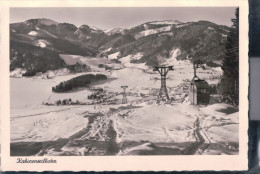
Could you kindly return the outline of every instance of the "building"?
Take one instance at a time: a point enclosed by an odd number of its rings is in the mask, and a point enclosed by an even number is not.
[[[209,103],[210,97],[210,87],[208,83],[204,80],[202,80],[198,78],[194,78],[191,83],[190,87],[189,98],[192,104],[198,105],[202,104],[203,105],[207,105]]]

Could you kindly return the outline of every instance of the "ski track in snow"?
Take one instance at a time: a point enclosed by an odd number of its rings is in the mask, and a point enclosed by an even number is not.
[[[60,140],[55,141],[45,149],[41,150],[37,155],[62,155],[66,154],[75,155],[115,155],[119,154],[124,155],[127,150],[122,147],[122,141],[120,137],[122,136],[122,132],[117,129],[118,119],[126,119],[123,117],[128,117],[135,109],[126,110],[117,108],[116,111],[111,112],[100,109],[95,112],[91,115],[85,115],[89,120],[88,125],[84,129],[65,140],[67,142],[55,151],[55,147],[60,145]],[[210,145],[212,143],[207,134],[203,126],[204,122],[207,117],[206,115],[201,115],[195,114],[191,116],[196,118],[193,127],[193,134],[195,141],[191,143],[191,145],[181,150],[184,155],[202,154]],[[161,130],[169,140],[173,140],[171,136],[168,132],[168,128],[162,125]],[[103,142],[102,150],[99,149],[99,145],[96,145],[96,142]],[[181,109],[166,105],[166,107],[174,108],[177,111]],[[158,123],[159,126],[164,124]],[[91,146],[88,146],[90,142]],[[157,118],[160,120],[160,117]],[[98,151],[95,153],[93,152]]]
[[[68,138],[62,147],[57,151],[53,150],[55,149],[54,147],[61,142],[57,141],[55,142],[46,149],[42,150],[38,155],[52,155],[74,153],[73,155],[88,155],[92,154],[90,148],[95,148],[95,144],[94,142],[94,146],[90,147],[86,148],[86,144],[84,142],[91,140],[92,141],[99,141],[104,142],[105,145],[99,155],[115,155],[119,152],[119,148],[120,148],[116,141],[117,139],[117,133],[114,128],[115,117],[117,117],[117,115],[120,111],[120,110],[115,112],[109,113],[103,113],[105,112],[101,110],[92,116],[88,116],[89,120],[88,126],[79,132],[75,134]],[[72,153],[70,147],[74,144],[78,143],[81,142],[83,143],[74,147]]]

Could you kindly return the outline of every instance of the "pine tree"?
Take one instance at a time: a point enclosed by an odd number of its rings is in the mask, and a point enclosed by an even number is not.
[[[220,86],[220,90],[224,99],[226,99],[230,102],[237,106],[238,106],[239,102],[239,8],[237,8],[235,13],[236,19],[232,19],[233,24],[229,33],[227,37],[227,40],[225,48],[225,55],[223,58],[222,65],[221,67],[223,71],[223,75],[221,79]]]

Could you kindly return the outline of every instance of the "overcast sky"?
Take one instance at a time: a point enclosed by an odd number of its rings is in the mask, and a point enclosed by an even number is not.
[[[64,22],[71,23],[79,27],[84,24],[95,26],[101,29],[109,29],[113,28],[120,27],[130,28],[141,24],[147,22],[151,21],[174,20],[178,20],[182,22],[189,22],[194,21],[205,20],[213,22],[218,24],[230,26],[232,25],[231,19],[235,17],[235,7],[159,7],[136,7],[132,8],[124,7],[97,7],[92,7],[88,8],[10,8],[10,23],[19,22],[24,22],[25,20],[37,18],[46,18],[54,20],[58,22]]]

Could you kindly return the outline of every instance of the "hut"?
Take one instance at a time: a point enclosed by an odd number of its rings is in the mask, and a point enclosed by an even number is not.
[[[197,78],[198,79],[193,79],[190,86],[189,98],[192,104],[198,105],[202,104],[203,105],[207,105],[209,103],[210,97],[210,87],[208,83],[204,80]]]

